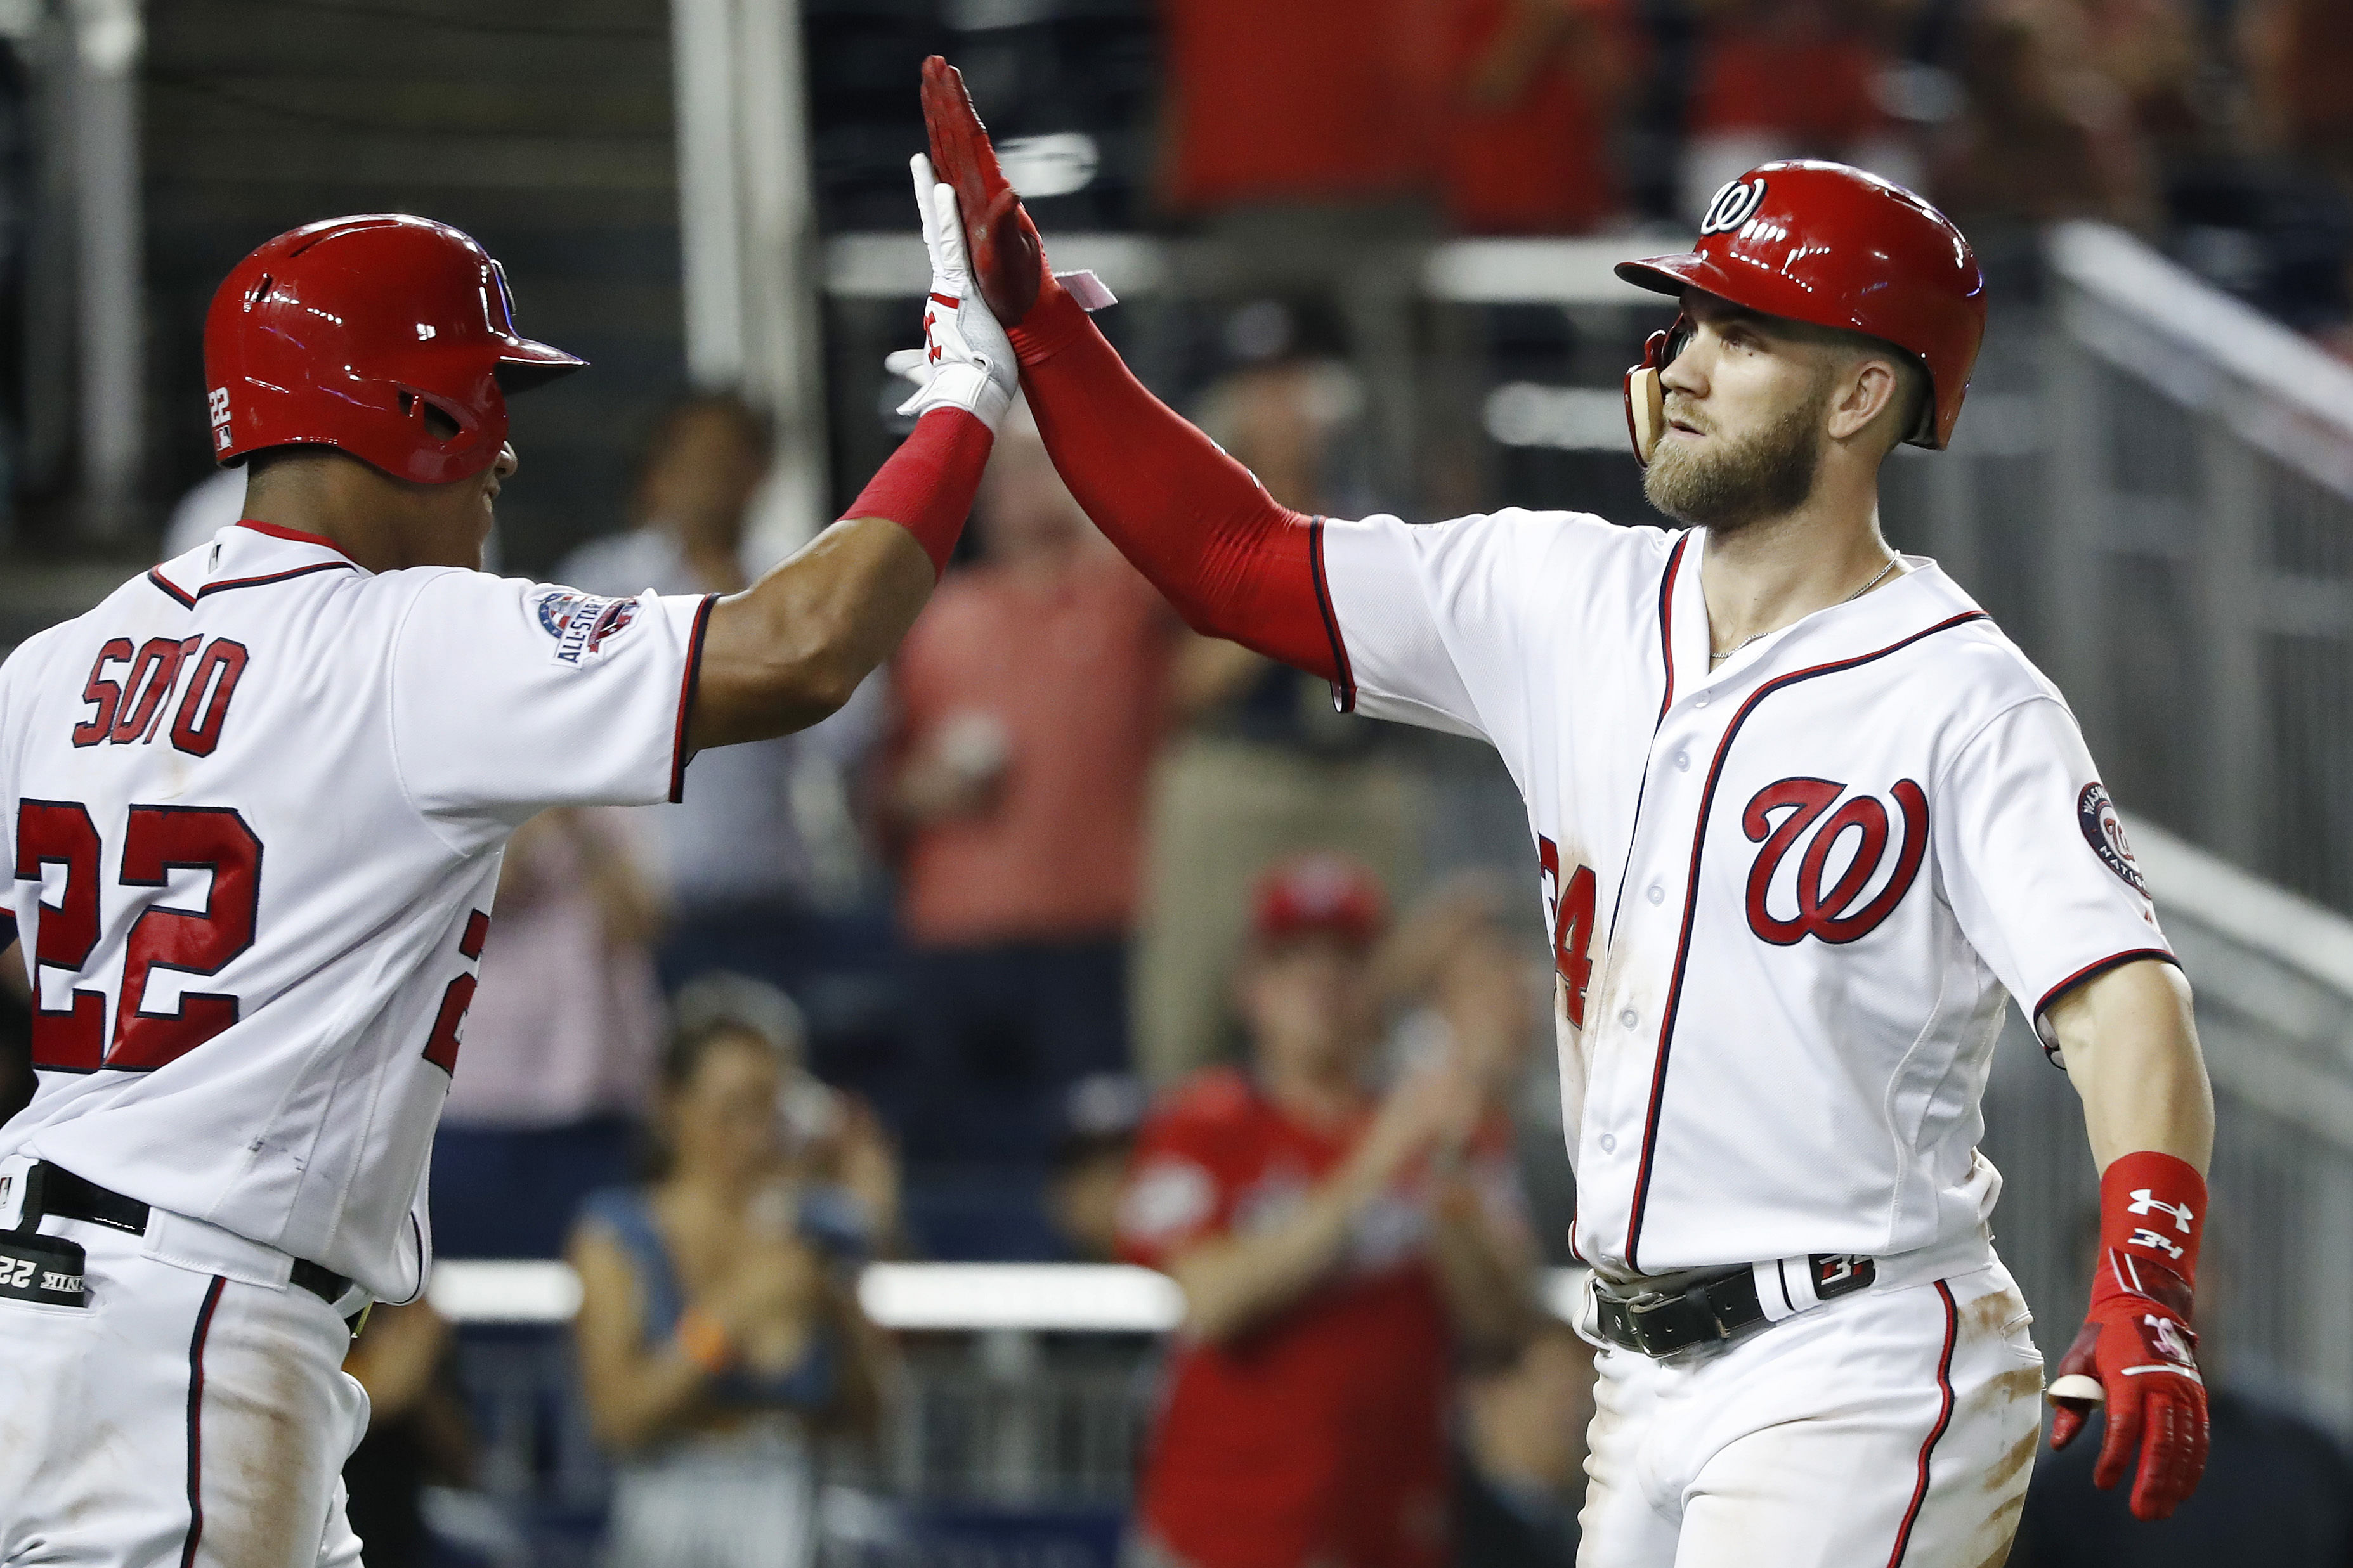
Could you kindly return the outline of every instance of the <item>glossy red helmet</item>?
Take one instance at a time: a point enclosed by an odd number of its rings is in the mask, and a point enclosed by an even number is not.
[[[1310,852],[1278,862],[1260,878],[1254,893],[1252,927],[1260,942],[1276,942],[1310,934],[1332,935],[1358,947],[1367,946],[1380,935],[1387,920],[1387,903],[1380,885],[1371,872],[1352,859],[1333,854]]]
[[[259,448],[293,444],[333,446],[401,479],[444,484],[479,473],[497,458],[509,430],[505,395],[581,368],[586,361],[517,335],[503,271],[475,239],[447,225],[406,215],[376,214],[325,220],[284,234],[254,250],[229,274],[213,298],[206,325],[205,359],[214,457],[226,466]],[[444,437],[426,423],[428,405],[456,423],[456,433]]]
[[[1721,188],[1708,205],[1694,251],[1617,264],[1616,274],[1630,283],[1669,295],[1697,288],[1758,312],[1871,335],[1908,353],[1930,378],[1933,396],[1906,441],[1936,450],[1947,446],[1963,402],[1983,334],[1986,313],[1984,284],[1973,249],[1950,220],[1913,192],[1859,169],[1830,162],[1794,160],[1764,163]],[[1655,374],[1671,356],[1668,333],[1653,336],[1644,364],[1628,374],[1629,420],[1639,457],[1647,461],[1645,391],[1655,396]]]

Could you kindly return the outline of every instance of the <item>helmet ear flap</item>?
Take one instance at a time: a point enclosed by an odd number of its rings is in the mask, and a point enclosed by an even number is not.
[[[1688,316],[1680,314],[1671,328],[1655,331],[1646,340],[1643,360],[1625,373],[1624,392],[1629,434],[1639,464],[1647,469],[1665,428],[1662,373],[1688,342],[1694,331]]]

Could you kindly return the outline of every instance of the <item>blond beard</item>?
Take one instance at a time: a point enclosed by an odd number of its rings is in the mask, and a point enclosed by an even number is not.
[[[1737,444],[1715,443],[1718,449],[1709,454],[1675,441],[1662,441],[1644,476],[1643,490],[1651,506],[1684,523],[1706,528],[1719,535],[1735,532],[1754,523],[1797,510],[1811,492],[1821,452],[1820,420],[1826,387]]]

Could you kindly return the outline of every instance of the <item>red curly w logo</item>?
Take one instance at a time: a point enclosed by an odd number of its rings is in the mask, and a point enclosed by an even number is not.
[[[1810,934],[1831,945],[1852,942],[1874,929],[1895,909],[1917,876],[1927,845],[1928,808],[1923,789],[1911,779],[1900,780],[1891,790],[1905,819],[1893,872],[1878,893],[1858,909],[1853,907],[1878,874],[1889,845],[1891,823],[1885,807],[1872,795],[1857,795],[1817,826],[1818,820],[1846,790],[1843,784],[1814,778],[1791,778],[1767,786],[1749,801],[1741,821],[1747,838],[1764,843],[1746,883],[1746,910],[1750,927],[1764,942],[1792,946]],[[1773,881],[1783,860],[1810,829],[1812,835],[1797,868],[1795,919],[1780,919],[1767,907]],[[1859,835],[1852,859],[1831,886],[1823,888],[1831,859],[1841,838],[1851,831]],[[1778,810],[1789,813],[1776,826],[1772,817]]]

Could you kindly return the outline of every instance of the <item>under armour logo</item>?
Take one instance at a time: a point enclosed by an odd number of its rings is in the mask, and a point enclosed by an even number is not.
[[[2132,1201],[2128,1206],[2128,1212],[2136,1215],[2147,1215],[2158,1211],[2171,1215],[2179,1231],[2185,1236],[2192,1232],[2194,1215],[2188,1204],[2173,1205],[2155,1198],[2151,1189],[2137,1189],[2130,1194]]]
[[[2144,1227],[2137,1229],[2127,1239],[2126,1246],[2138,1246],[2164,1253],[2178,1261],[2184,1255],[2185,1249],[2158,1232]]]
[[[2151,1313],[2143,1315],[2143,1322],[2149,1331],[2149,1338],[2154,1350],[2168,1359],[2184,1364],[2195,1364],[2191,1348],[2184,1337],[2181,1326],[2171,1318]]]

